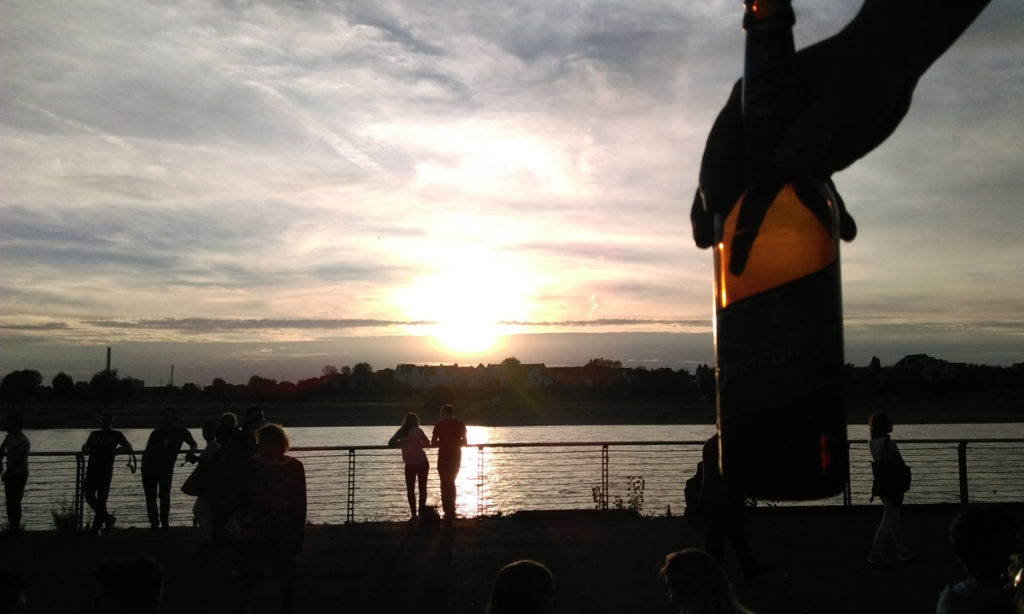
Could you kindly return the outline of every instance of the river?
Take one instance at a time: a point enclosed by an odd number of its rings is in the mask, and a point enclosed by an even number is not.
[[[715,431],[711,425],[619,425],[480,427],[469,425],[469,440],[458,481],[460,515],[506,514],[525,509],[592,509],[602,496],[602,465],[607,466],[609,505],[638,506],[647,514],[681,513],[684,509],[682,487],[700,457],[700,443]],[[309,497],[309,522],[326,523],[396,520],[408,517],[399,451],[386,449],[322,450],[329,447],[383,446],[396,427],[368,426],[364,427],[297,427],[288,429],[293,448],[318,448],[294,453],[306,466]],[[987,443],[983,440],[1024,439],[1024,423],[897,425],[893,435],[915,473],[914,489],[908,495],[908,503],[956,502],[959,492],[956,444],[921,440],[968,439],[972,500],[1024,501],[1024,444],[1019,442]],[[52,514],[71,504],[74,491],[75,462],[72,456],[32,455],[23,521],[30,531],[53,528]],[[131,473],[121,461],[117,463],[109,504],[120,526],[146,526],[140,475]],[[76,452],[87,437],[88,429],[26,430],[34,452]],[[865,444],[851,448],[851,494],[853,504],[867,504],[871,481]],[[191,499],[177,489],[191,470],[187,465],[176,470],[172,500],[172,524],[191,524]],[[144,448],[149,429],[121,429],[137,451]],[[868,437],[866,425],[851,426],[850,438],[860,442]],[[430,504],[440,505],[435,473],[430,474]],[[842,504],[839,495],[816,504]],[[590,443],[582,446],[551,446],[557,443]],[[199,429],[192,429],[194,435],[202,446]],[[429,437],[430,424],[423,427]]]

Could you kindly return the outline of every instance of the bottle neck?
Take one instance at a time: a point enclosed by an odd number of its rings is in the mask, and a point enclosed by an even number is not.
[[[795,87],[795,51],[792,28],[795,19],[790,0],[746,0],[746,9],[743,22],[746,33],[745,57],[742,93],[742,111],[748,163],[754,172],[771,163],[771,156],[790,121]]]

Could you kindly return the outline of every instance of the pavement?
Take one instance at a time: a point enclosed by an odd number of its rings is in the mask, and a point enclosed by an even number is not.
[[[494,575],[504,564],[523,557],[542,561],[552,570],[556,585],[555,612],[564,613],[668,612],[665,592],[655,573],[666,554],[680,548],[703,546],[704,531],[679,517],[641,517],[631,513],[591,511],[522,512],[511,516],[467,519],[431,527],[386,523],[307,527],[305,548],[297,563],[297,587],[293,612],[437,613],[456,614],[483,613]],[[749,514],[748,531],[756,557],[773,565],[772,571],[751,580],[744,577],[727,545],[725,567],[741,600],[754,612],[899,613],[933,612],[939,590],[963,575],[948,544],[947,530],[957,506],[905,506],[902,525],[918,559],[881,570],[866,565],[867,552],[881,515],[881,506],[844,508],[800,507],[757,508]],[[163,532],[115,528],[108,536],[35,532],[0,537],[0,568],[17,572],[28,580],[29,613],[90,612],[98,562],[145,552],[160,561],[166,573],[162,613],[232,612],[232,556],[229,547],[201,550],[196,529],[175,527]],[[276,584],[259,586],[250,613],[278,612]],[[1024,520],[1024,504],[1003,505],[1019,521]]]

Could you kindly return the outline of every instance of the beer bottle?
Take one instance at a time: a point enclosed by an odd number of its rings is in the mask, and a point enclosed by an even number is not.
[[[848,476],[848,455],[842,370],[844,365],[839,260],[838,212],[836,199],[824,179],[784,172],[772,164],[772,154],[791,119],[795,84],[794,15],[790,0],[745,0],[746,49],[742,91],[742,108],[749,187],[726,217],[715,218],[715,347],[720,469],[727,486],[748,497],[767,500],[797,500],[819,498],[840,493]]]

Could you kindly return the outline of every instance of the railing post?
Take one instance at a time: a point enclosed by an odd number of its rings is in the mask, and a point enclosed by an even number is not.
[[[852,506],[852,493],[851,478],[849,468],[849,462],[847,459],[847,471],[845,480],[843,502],[844,506],[848,507]],[[848,448],[847,455],[848,460],[850,456],[849,452],[852,445],[850,441],[847,441],[847,446]]]
[[[607,510],[609,503],[609,448],[608,444],[602,444],[602,464],[601,468],[602,498],[602,509]]]
[[[477,452],[477,516],[483,516],[483,492],[484,470],[484,445],[477,445]]]
[[[348,478],[347,489],[346,518],[346,524],[350,524],[354,523],[355,491],[355,466],[356,452],[354,448],[348,448],[348,470],[347,474]]]
[[[965,440],[961,440],[958,446],[958,462],[960,490],[960,502],[963,506],[969,504],[969,495],[967,469],[967,458],[966,451],[968,442]]]
[[[74,516],[75,530],[80,533],[84,528],[84,490],[85,468],[85,459],[84,455],[80,453],[75,453],[76,465],[76,475],[75,490],[72,508]]]

